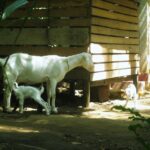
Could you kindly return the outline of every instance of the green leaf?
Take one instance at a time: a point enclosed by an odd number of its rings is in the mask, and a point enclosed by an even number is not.
[[[24,5],[28,3],[28,1],[26,0],[17,0],[5,8],[3,13],[2,16],[3,21],[5,19],[12,14],[15,10]]]

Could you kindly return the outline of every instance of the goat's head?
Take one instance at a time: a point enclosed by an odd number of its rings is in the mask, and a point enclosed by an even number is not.
[[[92,72],[94,69],[94,64],[93,63],[91,54],[87,53],[83,53],[83,60],[82,64],[83,62],[83,67],[89,71]]]

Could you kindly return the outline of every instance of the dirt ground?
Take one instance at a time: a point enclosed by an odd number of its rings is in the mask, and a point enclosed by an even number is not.
[[[131,114],[127,113],[114,110],[112,112],[111,107],[114,105],[124,105],[125,101],[116,99],[103,103],[95,102],[91,102],[89,108],[85,109],[81,107],[77,107],[63,106],[58,108],[59,112],[58,114],[51,114],[50,116],[46,116],[44,113],[40,114],[33,110],[32,111],[28,109],[21,115],[17,113],[5,114],[0,111],[0,150],[143,150],[143,148],[136,142],[134,134],[128,130],[128,127],[131,122],[127,119]],[[147,117],[150,117],[150,98],[146,98],[137,101],[137,108],[141,113]],[[132,107],[134,102],[130,102],[128,107]],[[150,135],[147,133],[147,139],[150,139]]]

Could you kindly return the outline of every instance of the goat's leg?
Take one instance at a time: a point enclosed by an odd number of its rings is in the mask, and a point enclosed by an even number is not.
[[[3,90],[4,94],[3,101],[3,112],[11,112],[11,94],[13,85],[11,81],[9,84],[8,79],[6,79],[8,80],[4,79],[4,90],[3,88],[4,92]]]
[[[24,100],[25,99],[21,98],[19,100],[19,113],[23,114],[22,113],[24,112]]]
[[[9,89],[7,87],[4,92],[3,105],[3,112],[11,112],[11,102],[10,101],[11,97],[11,93]]]
[[[126,99],[126,101],[124,107],[126,107],[128,103],[129,99]]]
[[[56,93],[56,88],[57,82],[55,80],[51,80],[51,90],[52,102],[51,106],[53,108],[51,108],[53,113],[57,113],[58,111],[56,107],[55,107]]]
[[[48,80],[46,84],[47,89],[46,87],[47,93],[47,101],[49,106],[50,112],[51,110],[51,92],[50,85],[50,81]]]
[[[34,100],[43,107],[45,108],[46,114],[47,115],[51,114],[50,113],[50,108],[49,104],[42,99],[43,98],[39,98]]]

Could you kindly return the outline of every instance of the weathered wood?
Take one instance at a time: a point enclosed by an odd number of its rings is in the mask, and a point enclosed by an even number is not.
[[[54,55],[67,56],[77,54],[83,52],[87,52],[88,47],[71,47],[65,48],[59,47],[55,47],[51,48],[53,47],[43,46],[39,46],[41,45],[37,46],[32,45],[30,46],[23,46],[25,45],[19,46],[12,46],[8,45],[6,46],[0,46],[0,55],[3,56],[7,56],[14,53],[21,52],[22,52],[35,55],[52,55],[56,54]]]
[[[86,84],[85,88],[86,95],[85,101],[86,106],[88,104],[90,83],[89,82],[110,80],[114,78],[122,78],[125,76],[131,76],[136,74],[139,68],[138,47],[139,42],[138,38],[138,18],[137,9],[138,7],[136,2],[128,0],[124,1],[124,0],[69,0],[37,0],[31,16],[27,20],[16,44],[14,46],[14,41],[19,31],[23,24],[24,18],[27,14],[27,9],[31,6],[33,1],[30,0],[28,4],[14,12],[10,17],[0,23],[0,27],[5,27],[0,29],[0,55],[8,55],[17,52],[24,52],[36,55],[43,55],[54,54],[62,56],[66,56],[76,54],[82,52],[91,52],[94,65],[94,71],[91,73],[82,68],[77,68],[68,73],[65,78],[69,80],[85,80]],[[50,7],[48,8],[48,2]],[[46,34],[48,30],[49,34]]]
[[[53,18],[55,19],[50,19],[50,23],[49,26],[51,27],[55,27],[70,26],[74,26],[78,27],[76,26],[83,27],[81,26],[85,27],[90,26],[90,19],[86,18],[74,18],[68,19],[70,18],[62,19],[58,18],[60,19]],[[43,19],[33,18],[31,19],[26,21],[26,24],[25,22],[24,27],[47,27],[48,19]],[[8,27],[12,28],[19,27],[22,25],[23,20],[13,19],[7,19],[5,20],[0,22],[0,27]]]
[[[123,6],[125,6],[129,8],[136,9],[137,11],[138,8],[137,3],[133,2],[134,1],[124,0],[105,0],[107,1],[115,4],[119,4]]]
[[[122,62],[123,61],[132,61],[130,60],[134,61],[138,61],[139,59],[139,58],[138,54],[106,54],[102,55],[92,55],[92,59],[94,63],[110,62],[114,62],[118,61]]]
[[[50,7],[55,7],[53,8],[58,7],[66,7],[81,6],[85,6],[89,5],[89,0],[56,0],[58,1],[54,0],[49,0],[50,1],[49,4],[50,2]],[[43,7],[47,6],[48,0],[35,0],[38,1],[36,3],[36,7]]]
[[[112,62],[106,63],[94,64],[94,72],[104,71],[109,70],[124,69],[137,68],[135,67],[139,68],[139,61],[130,61],[130,60],[127,62]]]
[[[131,75],[138,74],[139,68],[131,68],[133,69],[129,69],[117,70],[109,71],[101,72],[91,73],[91,79],[89,80],[94,81],[102,80],[118,77],[122,77]]]
[[[128,81],[133,79],[132,75],[128,75],[130,76],[116,77],[103,80],[95,81],[91,82],[91,87],[93,87],[103,85],[107,85],[112,83],[124,81]]]
[[[137,90],[138,90],[138,75],[136,74],[137,75],[133,75],[133,82]]]
[[[128,38],[117,37],[105,36],[101,35],[91,34],[91,42],[100,43],[104,43],[119,44],[131,44],[138,45],[139,43],[139,39],[134,38],[130,38],[126,37]]]
[[[92,25],[97,25],[107,27],[114,28],[114,29],[129,30],[138,31],[138,25],[137,24],[133,24],[129,23],[116,20],[105,19],[103,18],[92,17],[91,21],[92,23]]]
[[[83,85],[84,83],[83,90],[83,102],[84,100],[83,105],[85,107],[89,107],[90,97],[90,81],[86,80],[82,81],[84,82]]]
[[[66,47],[70,46],[71,45],[77,45],[81,46],[83,45],[87,45],[89,39],[88,38],[88,28],[75,28],[64,27],[60,28],[50,28],[49,35],[50,35],[49,39],[50,39],[51,46],[55,47],[60,45]],[[45,28],[24,28],[21,33],[16,43],[16,44],[21,45],[48,45],[47,38],[47,29]],[[0,44],[5,45],[13,45],[17,35],[19,31],[17,28],[12,30],[11,29],[3,28],[0,32]]]
[[[110,54],[117,53],[128,53],[126,54],[131,53],[135,53],[135,54],[139,53],[139,46],[137,45],[131,45],[125,44],[127,45],[112,44],[110,44],[106,43],[108,44],[103,44],[91,43],[90,45],[90,49],[89,49],[92,54],[100,54],[104,53],[107,54],[112,53]]]
[[[132,9],[125,7],[124,7],[120,5],[115,5],[109,2],[100,0],[93,0],[92,2],[92,6],[95,7],[103,9],[106,9],[111,11],[118,12],[122,14],[125,14],[133,16],[138,16],[138,14],[137,10]]]
[[[109,28],[108,27],[96,26],[92,25],[91,28],[91,33],[99,34],[106,35],[114,36],[125,37],[131,37],[138,38],[139,37],[139,33],[135,31],[132,31],[120,30]]]
[[[31,16],[29,17],[48,17],[49,14],[49,17],[85,17],[89,15],[88,13],[88,9],[85,7],[71,7],[67,8],[60,8],[50,9],[48,14],[48,9],[36,9],[31,12]],[[27,13],[26,14],[27,9],[26,11],[24,10],[18,9],[20,10],[18,10],[9,17],[10,18],[18,18],[25,17]]]
[[[107,18],[117,20],[129,22],[134,23],[138,23],[138,18],[133,16],[129,16],[127,15],[121,14],[106,10],[104,10],[96,8],[92,8],[92,15],[95,16]]]

